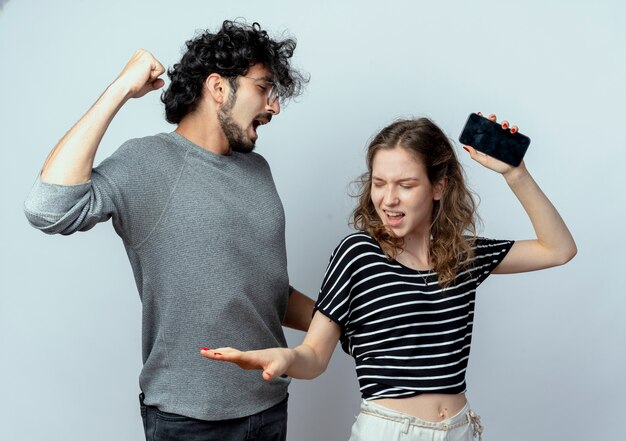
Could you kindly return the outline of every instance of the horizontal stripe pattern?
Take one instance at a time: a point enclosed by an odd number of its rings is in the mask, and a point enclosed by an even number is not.
[[[512,241],[477,238],[472,245],[475,255],[468,265],[461,269],[453,283],[443,289],[437,282],[437,274],[433,271],[417,271],[387,259],[377,242],[366,233],[361,232],[348,235],[337,247],[331,256],[315,308],[340,325],[342,330],[341,340],[342,348],[355,359],[358,380],[363,399],[408,397],[422,393],[461,393],[465,391],[465,377],[471,344],[476,289],[502,260],[513,245]]]

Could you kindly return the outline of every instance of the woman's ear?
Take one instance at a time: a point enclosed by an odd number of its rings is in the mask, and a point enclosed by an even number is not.
[[[447,178],[442,178],[434,184],[433,189],[433,200],[437,200],[436,201],[440,200],[444,193],[446,188],[447,182]]]

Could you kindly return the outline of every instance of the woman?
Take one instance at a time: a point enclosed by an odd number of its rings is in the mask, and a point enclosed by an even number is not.
[[[476,288],[491,273],[503,274],[538,270],[567,263],[576,253],[576,245],[567,227],[556,210],[531,177],[523,162],[516,168],[464,146],[471,157],[484,166],[501,174],[528,214],[536,233],[536,239],[515,242],[480,238],[475,236],[475,203],[464,182],[462,168],[446,135],[429,119],[396,121],[381,131],[369,145],[367,156],[368,171],[363,176],[359,202],[353,214],[354,226],[360,231],[345,238],[334,251],[325,275],[312,323],[302,344],[293,349],[281,348],[244,352],[229,348],[200,351],[209,359],[233,362],[246,369],[262,369],[265,381],[284,374],[294,378],[313,379],[325,371],[338,339],[346,352],[354,357],[363,400],[359,417],[353,426],[351,440],[435,439],[468,440],[482,433],[479,417],[469,408],[465,395],[465,375],[470,349]],[[502,130],[509,130],[508,122],[502,121]]]

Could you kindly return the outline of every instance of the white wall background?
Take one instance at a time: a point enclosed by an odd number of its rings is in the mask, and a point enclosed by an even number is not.
[[[286,210],[290,276],[295,286],[315,297],[331,250],[348,231],[347,218],[353,203],[346,195],[349,182],[363,170],[363,148],[374,133],[398,116],[430,116],[455,140],[469,112],[493,112],[518,124],[532,139],[526,165],[568,222],[579,246],[579,255],[565,267],[531,274],[492,277],[481,289],[468,380],[470,401],[483,417],[488,441],[622,439],[626,364],[626,301],[623,285],[626,208],[624,202],[626,150],[626,33],[623,23],[626,7],[621,1],[410,1],[224,2],[202,1],[67,1],[1,0],[0,13],[0,440],[142,440],[143,436],[137,402],[140,355],[140,305],[125,252],[109,223],[70,237],[49,237],[27,226],[21,206],[49,150],[100,94],[138,46],[150,49],[167,67],[178,61],[184,42],[202,28],[214,29],[225,18],[243,17],[258,21],[275,34],[286,30],[300,41],[295,62],[312,75],[306,94],[261,131],[258,151],[269,159]],[[350,358],[338,350],[328,372],[313,382],[292,382],[289,441],[346,440],[358,406],[358,389]],[[521,239],[532,235],[531,225],[501,177],[471,162],[460,150],[472,188],[480,194],[486,236]],[[174,129],[164,121],[157,93],[128,104],[119,114],[104,138],[97,161],[109,155],[126,139]],[[299,343],[301,334],[288,332],[290,344]]]

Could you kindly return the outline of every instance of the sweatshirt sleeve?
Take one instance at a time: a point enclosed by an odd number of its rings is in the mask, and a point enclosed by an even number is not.
[[[73,185],[61,185],[43,182],[39,176],[25,201],[24,208],[25,215],[32,226],[48,234],[61,234],[66,235],[91,229],[98,223],[112,218],[115,229],[123,239],[129,239],[129,227],[131,215],[129,197],[146,200],[150,185],[142,185],[142,179],[146,169],[151,163],[147,154],[149,148],[139,140],[134,139],[126,142],[110,156],[101,162],[92,172],[91,179],[83,184]]]
[[[43,182],[39,176],[24,204],[24,212],[30,224],[34,227],[48,234],[59,234],[68,235],[78,231],[85,231],[90,229],[98,223],[107,220],[117,214],[115,188],[101,173],[94,169],[91,179],[86,183],[75,185],[60,185]]]
[[[32,226],[46,233],[68,235],[78,231],[85,231],[91,229],[98,223],[111,219],[116,232],[131,247],[141,243],[151,232],[165,209],[185,165],[183,150],[176,148],[166,133],[127,141],[110,156],[102,161],[92,172],[91,178],[88,182],[77,185],[60,185],[42,182],[38,177],[24,204],[25,215]]]

